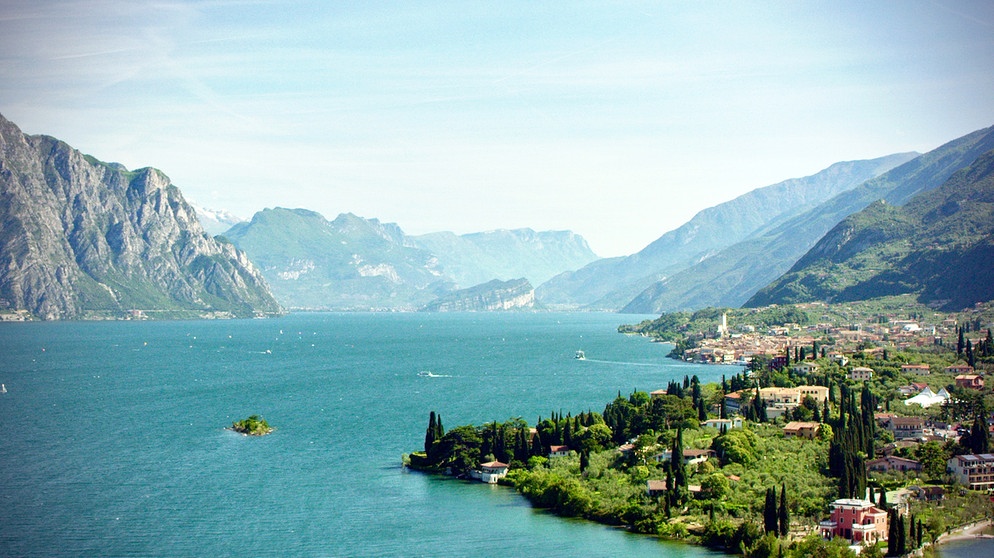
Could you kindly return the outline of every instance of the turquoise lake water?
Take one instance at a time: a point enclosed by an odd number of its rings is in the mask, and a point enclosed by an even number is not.
[[[0,556],[654,556],[695,557],[712,555],[703,549],[660,541],[587,522],[561,519],[533,508],[511,489],[427,476],[401,468],[401,454],[422,447],[429,410],[439,411],[447,428],[519,416],[531,423],[552,411],[600,411],[618,392],[663,389],[669,380],[695,374],[705,383],[738,369],[684,364],[665,358],[668,347],[616,333],[617,325],[642,318],[604,314],[340,314],[304,313],[270,320],[0,324],[0,381],[8,390],[0,396]],[[251,414],[261,414],[278,430],[265,438],[248,438],[223,428]],[[582,348],[588,360],[572,358]]]

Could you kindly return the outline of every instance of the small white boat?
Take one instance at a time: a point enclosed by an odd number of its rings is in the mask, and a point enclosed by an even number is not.
[[[584,360],[586,359],[584,351],[580,350],[577,350],[574,358],[577,360]]]
[[[5,384],[0,384],[0,393],[7,393],[6,386],[5,388]]]

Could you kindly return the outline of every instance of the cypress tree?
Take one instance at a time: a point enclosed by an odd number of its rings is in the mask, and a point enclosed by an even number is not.
[[[764,533],[777,533],[779,529],[775,488],[767,488],[763,514],[764,518]]]
[[[876,506],[882,510],[886,510],[888,505],[886,497],[886,490],[882,488],[879,495],[878,506]]]
[[[440,413],[436,415],[436,424],[435,439],[440,439],[444,436],[445,432],[442,422],[442,419]]]
[[[789,531],[789,511],[787,506],[785,482],[781,488],[780,503],[778,512],[779,534],[782,537],[788,536]]]
[[[923,544],[923,528],[922,521],[919,517],[916,533],[916,547],[920,548]]]
[[[547,453],[542,443],[541,437],[537,431],[532,437],[531,444],[531,456],[545,456]]]
[[[898,535],[898,519],[896,510],[888,510],[888,549],[887,556],[898,556],[898,551],[899,538]]]
[[[898,541],[897,548],[898,555],[902,556],[907,553],[907,544],[905,523],[904,516],[896,513],[898,519],[897,532]]]
[[[674,440],[671,452],[671,468],[673,471],[674,483],[676,487],[683,488],[687,488],[687,477],[685,467],[683,463],[683,431],[682,425],[677,428],[677,434]]]
[[[916,534],[916,524],[914,516],[912,515],[909,521],[909,526],[908,541],[909,539],[913,548],[917,539]]]
[[[667,474],[666,479],[666,485],[667,489],[665,498],[667,505],[667,516],[669,513],[669,508],[676,505],[678,501],[678,490],[673,473],[673,460],[671,457],[670,465],[666,467]]]
[[[437,427],[436,422],[436,415],[434,411],[430,411],[429,419],[429,423],[426,431],[424,445],[425,452],[427,453],[436,439],[436,431]]]

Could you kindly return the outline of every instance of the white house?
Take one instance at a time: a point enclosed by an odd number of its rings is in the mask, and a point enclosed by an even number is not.
[[[703,426],[714,428],[720,431],[727,430],[734,428],[743,428],[743,421],[742,417],[736,416],[730,419],[711,419],[704,421]]]
[[[500,478],[504,478],[508,474],[509,465],[498,461],[493,461],[481,464],[481,473],[480,480],[486,483],[493,484],[497,483]]]
[[[570,452],[569,446],[563,445],[554,445],[550,447],[549,458],[564,457],[568,456]]]

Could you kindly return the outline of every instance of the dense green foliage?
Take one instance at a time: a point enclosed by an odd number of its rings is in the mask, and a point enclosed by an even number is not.
[[[253,415],[243,420],[233,422],[231,429],[235,431],[248,435],[257,436],[265,435],[271,433],[274,429],[269,425],[265,419],[257,415]]]

